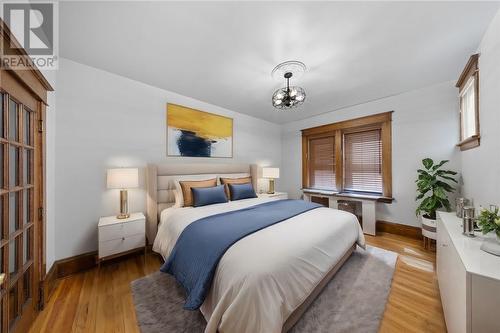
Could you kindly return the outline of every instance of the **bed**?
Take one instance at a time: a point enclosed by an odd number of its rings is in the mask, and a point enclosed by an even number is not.
[[[351,254],[357,245],[364,246],[364,237],[356,217],[349,213],[328,208],[318,208],[303,213],[244,237],[229,248],[218,263],[210,290],[200,309],[207,322],[206,332],[253,332],[286,332],[293,326],[311,303]],[[254,206],[275,199],[271,198],[261,198],[247,199],[199,207],[174,207],[174,189],[173,180],[180,175],[213,174],[220,176],[251,175],[254,187],[258,189],[259,168],[255,165],[225,164],[172,164],[168,165],[147,165],[147,232],[149,242],[153,244],[153,250],[167,259],[183,230],[191,223],[201,218]]]

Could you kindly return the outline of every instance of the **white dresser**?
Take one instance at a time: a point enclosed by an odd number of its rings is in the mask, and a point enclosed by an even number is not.
[[[114,216],[104,217],[100,218],[98,226],[98,236],[99,240],[98,253],[98,259],[99,263],[103,260],[126,254],[139,249],[146,250],[145,227],[145,217],[143,213],[132,213],[129,218],[123,219],[118,219]]]
[[[462,235],[461,219],[453,213],[438,212],[437,227],[437,273],[442,303],[448,332],[453,333],[465,332],[470,333],[500,333],[500,257],[492,255],[480,250],[481,243],[486,238],[493,238],[493,235],[483,235],[477,232],[475,238],[469,238]]]

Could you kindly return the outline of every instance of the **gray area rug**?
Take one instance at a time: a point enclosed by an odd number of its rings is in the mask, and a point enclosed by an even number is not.
[[[396,253],[378,248],[368,246],[366,251],[358,248],[317,298],[290,332],[296,333],[309,332],[329,333],[338,332],[377,332],[381,321],[390,289],[397,257]],[[142,333],[162,333],[166,332],[183,333],[194,333],[203,332],[205,325],[205,320],[199,311],[189,311],[182,308],[184,301],[184,292],[171,275],[157,272],[143,278],[133,281],[131,285],[138,323]]]

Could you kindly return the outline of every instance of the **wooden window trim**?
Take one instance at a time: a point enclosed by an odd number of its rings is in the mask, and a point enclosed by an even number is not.
[[[393,111],[386,112],[377,114],[343,121],[319,126],[301,130],[303,136],[307,135],[323,133],[330,131],[343,130],[351,128],[361,127],[373,125],[382,123],[388,121],[392,121],[392,115]]]
[[[469,59],[456,84],[456,86],[459,90],[459,95],[466,86],[471,77],[474,77],[475,107],[475,122],[476,134],[468,138],[464,138],[462,119],[462,111],[460,108],[460,141],[457,145],[460,149],[462,151],[474,148],[480,146],[480,132],[479,109],[479,101],[480,97],[479,92],[479,68],[478,64],[479,54],[473,54]]]
[[[382,180],[383,192],[381,196],[388,201],[392,201],[392,115],[393,111],[348,120],[301,130],[302,134],[302,186],[305,190],[309,188],[309,147],[308,143],[310,139],[327,135],[331,136],[335,136],[336,179],[337,188],[336,192],[343,193],[343,171],[344,167],[343,154],[343,134],[368,129],[381,129],[382,151]]]

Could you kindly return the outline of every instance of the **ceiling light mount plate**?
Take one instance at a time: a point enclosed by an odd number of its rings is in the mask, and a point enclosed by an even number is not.
[[[302,76],[302,75],[306,70],[307,69],[304,63],[303,63],[299,61],[291,60],[293,61],[286,61],[279,64],[273,69],[271,73],[272,77],[278,80],[282,80],[285,76],[285,74],[290,73],[292,74],[294,78],[298,78]]]

